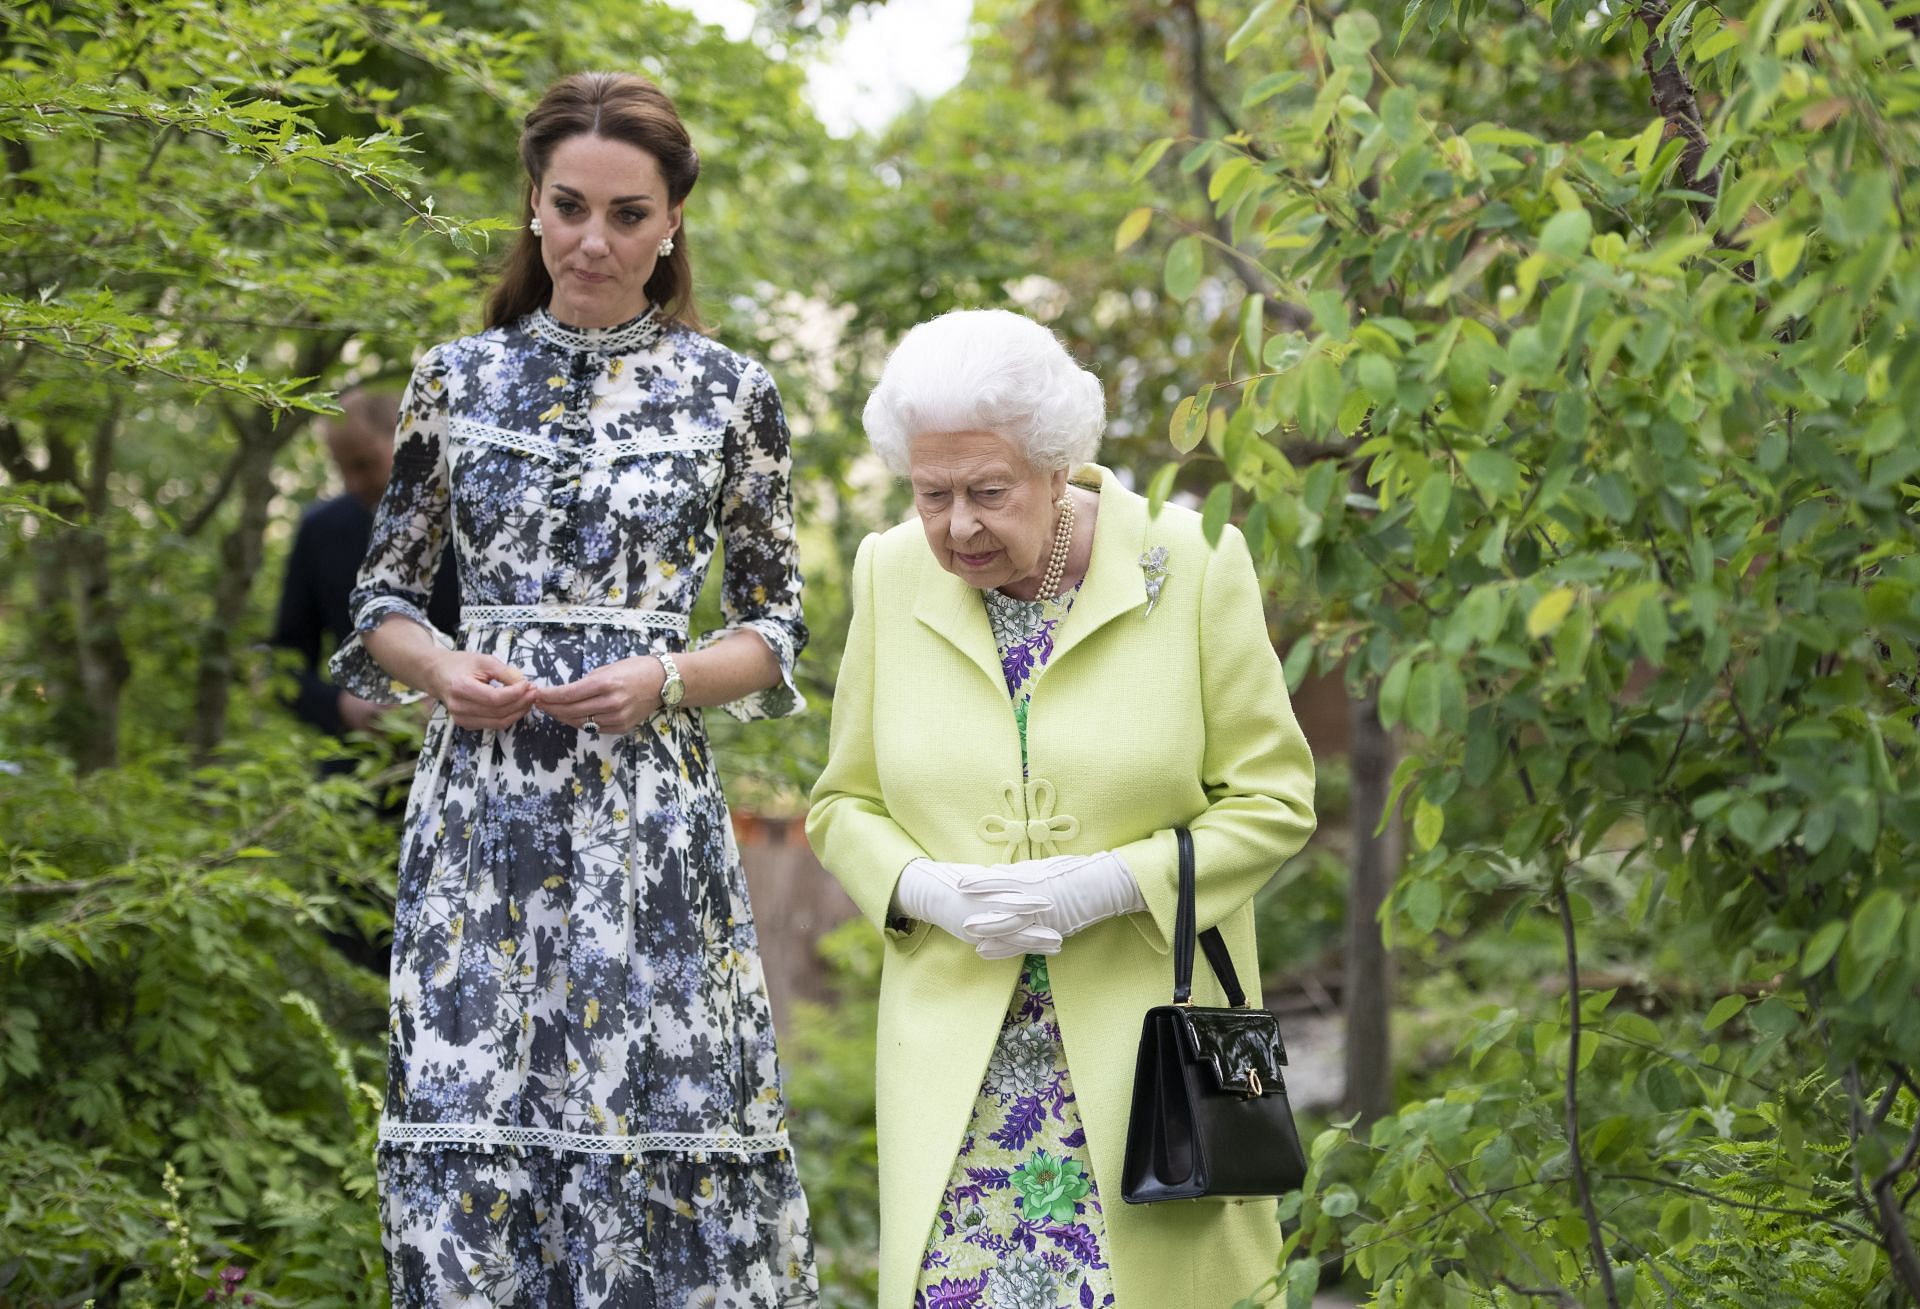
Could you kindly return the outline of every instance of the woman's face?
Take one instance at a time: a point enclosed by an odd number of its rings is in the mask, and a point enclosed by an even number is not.
[[[549,311],[562,322],[581,327],[611,327],[637,316],[649,306],[645,288],[659,258],[659,244],[680,227],[681,207],[669,206],[666,182],[655,156],[624,141],[583,134],[563,140],[553,151],[544,174],[533,193],[533,209],[542,226],[541,256],[554,285]]]
[[[1014,444],[988,430],[922,434],[911,441],[909,475],[917,510],[933,553],[943,567],[978,589],[1002,587],[1039,574],[1052,544],[1057,514],[1055,503],[1066,488],[1067,472],[1034,470]]]

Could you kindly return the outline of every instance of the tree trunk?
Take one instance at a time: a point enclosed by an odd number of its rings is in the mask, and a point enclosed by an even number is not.
[[[240,446],[214,497],[194,526],[209,518],[228,488],[239,491],[239,517],[220,544],[220,572],[215,586],[213,610],[200,639],[194,714],[187,735],[203,762],[224,741],[228,705],[236,672],[235,639],[243,625],[252,588],[262,564],[264,538],[275,488],[271,474],[280,453],[313,417],[309,412],[228,411],[226,415]],[[293,375],[308,378],[320,377],[338,359],[347,338],[325,333],[307,340],[295,364]]]
[[[224,739],[231,690],[236,674],[235,641],[245,621],[251,591],[262,562],[264,537],[275,488],[271,477],[275,460],[285,441],[279,432],[262,441],[257,432],[242,431],[243,450],[234,484],[239,493],[239,517],[220,543],[220,565],[213,596],[213,610],[200,638],[194,714],[188,734],[198,756],[205,761]]]
[[[1398,825],[1392,822],[1376,837],[1395,765],[1392,738],[1380,721],[1376,698],[1355,699],[1351,709],[1351,860],[1347,912],[1343,1002],[1346,1022],[1344,1115],[1358,1115],[1363,1124],[1384,1116],[1392,1106],[1392,1076],[1389,1031],[1392,985],[1391,965],[1379,917],[1400,863]]]

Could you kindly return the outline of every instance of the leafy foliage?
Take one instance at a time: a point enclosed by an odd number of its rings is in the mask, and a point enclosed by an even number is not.
[[[1602,14],[1552,2],[1511,21],[1466,5],[1401,10],[1401,53],[1385,52],[1381,15],[1260,5],[1226,47],[1245,69],[1244,129],[1183,143],[1179,170],[1204,176],[1227,241],[1258,250],[1272,296],[1298,299],[1309,323],[1270,333],[1261,295],[1222,322],[1226,374],[1175,409],[1169,435],[1188,458],[1158,485],[1203,484],[1213,530],[1244,505],[1246,534],[1314,617],[1286,656],[1290,676],[1339,668],[1409,740],[1394,786],[1410,815],[1414,849],[1393,899],[1394,932],[1433,950],[1541,914],[1562,946],[1560,998],[1517,995],[1484,1004],[1458,1040],[1472,1083],[1408,1105],[1364,1134],[1325,1133],[1276,1295],[1304,1304],[1318,1257],[1342,1259],[1372,1285],[1376,1303],[1881,1303],[1920,1284],[1902,1192],[1911,1182],[1920,924],[1911,920],[1920,833],[1912,687],[1920,620],[1914,550],[1920,366],[1903,309],[1920,287],[1903,199],[1920,173],[1912,34],[1878,7],[1618,8]],[[1646,987],[1663,1022],[1584,985],[1596,948],[1632,958],[1695,926],[1706,996]],[[1488,51],[1528,46],[1531,90],[1489,117],[1472,69],[1442,78],[1408,34],[1426,22]],[[1166,286],[1177,299],[1203,286],[1199,255],[1227,248],[1204,230],[1167,248]],[[1592,89],[1577,126],[1539,86]]]

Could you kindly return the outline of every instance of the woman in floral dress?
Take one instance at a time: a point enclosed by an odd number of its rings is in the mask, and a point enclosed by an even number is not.
[[[670,100],[639,77],[593,74],[557,82],[527,118],[520,151],[530,179],[529,225],[488,305],[488,330],[429,350],[403,399],[394,469],[352,603],[358,633],[334,658],[335,675],[354,693],[390,703],[420,690],[436,698],[407,813],[396,911],[388,1085],[378,1161],[385,1243],[395,1304],[775,1309],[816,1303],[809,1220],[789,1151],[770,1014],[741,867],[699,706],[765,718],[799,711],[792,666],[805,641],[790,503],[788,430],[769,374],[697,332],[682,209],[699,164]],[[432,631],[423,612],[431,571],[451,531],[465,600],[458,637]],[[688,619],[715,549],[724,547],[724,628],[688,647]]]
[[[1312,762],[1290,706],[1246,543],[1230,526],[1210,543],[1197,514],[1168,504],[1152,515],[1146,501],[1093,462],[1104,420],[1101,387],[1044,327],[1004,311],[959,311],[914,328],[890,356],[865,418],[876,453],[911,484],[917,517],[863,542],[852,573],[853,615],[835,691],[829,762],[814,791],[807,832],[817,854],[885,935],[877,1047],[881,1233],[879,1309],[1225,1309],[1271,1276],[1282,1237],[1272,1201],[1125,1205],[1120,1175],[1142,1015],[1172,993],[1171,936],[1178,893],[1175,828],[1189,828],[1198,856],[1196,907],[1201,928],[1218,925],[1242,977],[1255,977],[1251,896],[1312,831]],[[1195,980],[1195,1003],[1225,1003],[1211,974]]]

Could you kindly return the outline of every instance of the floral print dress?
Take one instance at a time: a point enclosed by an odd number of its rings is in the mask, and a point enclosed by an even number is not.
[[[1026,956],[922,1261],[914,1309],[1101,1309],[1115,1304],[1104,1222],[1053,1004],[1045,955]],[[1025,770],[1027,711],[1034,685],[1053,652],[1055,631],[1072,606],[1077,588],[1057,602],[1019,601],[992,589],[983,593],[1019,729]]]
[[[377,1166],[392,1295],[396,1305],[635,1306],[647,1309],[784,1309],[817,1301],[808,1215],[789,1151],[773,1030],[741,863],[699,711],[663,710],[625,736],[580,731],[536,710],[503,731],[456,728],[439,707],[428,724],[403,831],[393,958],[388,1078]],[[427,586],[451,532],[465,606],[457,645],[497,656],[543,686],[565,683],[615,659],[687,648],[687,621],[715,550],[724,546],[723,632],[755,631],[779,660],[783,681],[726,708],[744,718],[798,712],[792,665],[804,643],[789,484],[789,436],[772,380],[760,366],[652,313],[613,329],[573,330],[543,313],[435,348],[420,361],[402,403],[394,467],[351,604],[359,634],[397,613],[426,626]],[[333,660],[342,687],[383,703],[407,698],[354,636]]]

